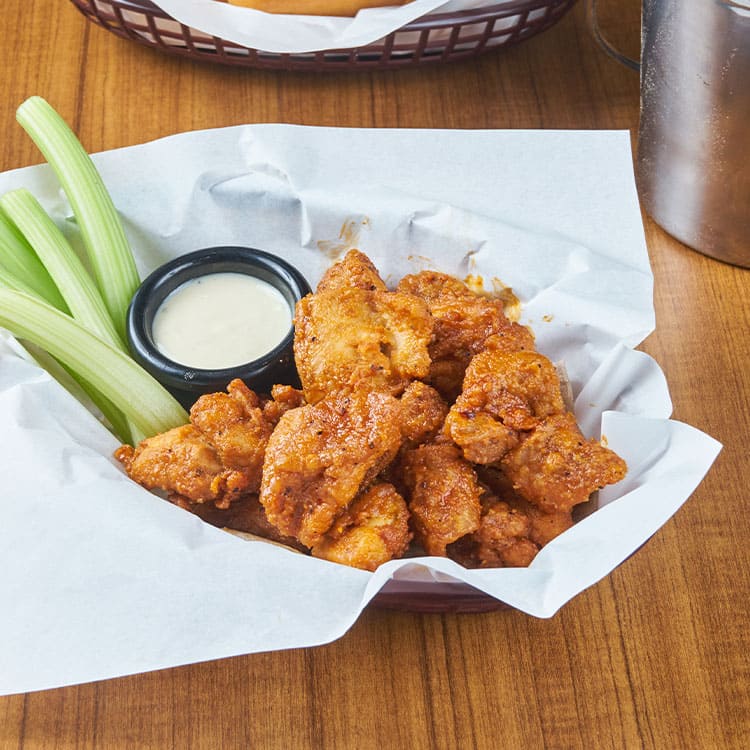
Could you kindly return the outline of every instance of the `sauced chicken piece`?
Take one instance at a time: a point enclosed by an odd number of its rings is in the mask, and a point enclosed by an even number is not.
[[[529,350],[508,352],[492,346],[474,357],[467,368],[461,393],[451,408],[446,421],[446,430],[454,442],[462,448],[465,458],[473,463],[488,464],[498,461],[519,442],[521,431],[530,431],[546,416],[562,413],[565,409],[561,393],[559,377],[553,364],[541,354]]]
[[[419,381],[412,381],[399,400],[399,420],[403,440],[399,453],[399,458],[391,463],[380,476],[382,480],[393,483],[401,493],[405,490],[401,475],[401,457],[407,452],[420,445],[439,438],[449,407],[434,388]]]
[[[317,292],[336,290],[347,288],[357,288],[372,291],[387,291],[386,285],[372,261],[361,251],[352,248],[339,262],[332,265],[324,274],[317,286]]]
[[[437,391],[433,388],[419,381],[413,381],[405,390],[400,400],[401,412],[401,428],[404,439],[404,449],[410,449],[433,439],[441,429],[448,413],[448,406]]]
[[[425,377],[429,371],[430,362],[428,348],[432,330],[432,320],[423,301],[414,296],[385,291],[352,288],[317,292],[302,299],[296,306],[294,348],[295,360],[307,403],[315,403],[329,393],[341,390],[351,390],[359,386],[400,395],[411,380]]]
[[[398,401],[390,395],[374,392],[355,391],[348,394],[337,394],[315,404],[291,410],[282,416],[273,433],[266,449],[260,498],[270,522],[284,534],[295,537],[308,547],[314,546],[329,529],[338,515],[394,458],[401,444]]]
[[[500,463],[501,468],[513,484],[514,489],[525,499],[547,512],[568,511],[574,506],[587,500],[594,491],[606,485],[618,482],[625,476],[627,469],[625,461],[612,451],[593,440],[587,440],[581,433],[572,414],[566,413],[548,416],[532,431],[524,435],[519,444],[505,455]]]
[[[371,571],[389,560],[400,557],[405,553],[412,537],[409,527],[409,514],[405,501],[391,484],[379,483],[371,487],[353,501],[334,522],[332,526],[312,549],[313,556]]]
[[[448,556],[469,568],[527,567],[545,544],[571,525],[570,513],[566,514],[560,513],[546,514],[517,497],[501,499],[489,492],[482,497],[482,514],[479,527],[476,531],[460,539],[448,548]],[[567,518],[566,524],[560,522]]]
[[[190,410],[191,424],[142,441],[136,448],[124,445],[114,454],[123,464],[131,478],[150,489],[159,489],[175,496],[181,496],[189,503],[213,502],[218,508],[225,508],[242,493],[258,492],[265,448],[275,423],[284,410],[301,401],[301,392],[285,387],[273,390],[279,399],[268,401],[262,406],[259,397],[238,378],[229,383],[226,393],[220,392],[202,395]]]
[[[406,490],[416,538],[429,555],[446,556],[446,546],[478,529],[481,509],[480,502],[482,491],[473,468],[462,458],[458,449],[449,443],[429,443],[406,452],[402,460],[402,480]]]
[[[258,396],[239,379],[235,379],[229,385],[226,393],[219,392],[202,395],[190,409],[191,422],[214,448],[223,466],[227,468],[243,471],[247,477],[247,491],[255,492],[259,489],[264,453],[274,425],[264,416]]]
[[[480,567],[527,567],[539,551],[539,546],[530,539],[531,525],[529,517],[521,511],[513,508],[507,503],[497,499],[488,505],[482,516],[479,528],[472,536],[476,546],[476,556]]]
[[[121,462],[130,478],[150,490],[158,489],[184,497],[195,503],[213,502],[218,507],[228,507],[231,502],[242,493],[249,491],[250,480],[246,472],[225,468],[216,451],[196,427],[190,424],[181,426],[142,441],[136,448],[126,445],[121,446],[115,453],[115,457]]]
[[[271,399],[264,400],[262,403],[263,417],[272,425],[276,425],[283,414],[292,409],[297,408],[305,404],[304,394],[300,391],[289,385],[277,384],[272,387],[271,394]]]
[[[508,350],[533,349],[534,343],[533,334],[525,327],[511,321],[505,315],[503,302],[499,299],[476,294],[460,281],[446,274],[433,271],[423,271],[417,274],[405,276],[397,286],[397,291],[418,296],[425,301],[434,320],[433,339],[429,348],[431,364],[428,380],[449,402],[453,402],[460,392],[464,373],[472,357],[483,349],[485,340],[492,335],[500,336]]]
[[[214,505],[209,503],[193,503],[181,496],[175,495],[169,498],[174,503],[198,516],[203,521],[219,528],[232,530],[254,535],[291,547],[300,551],[308,551],[297,540],[281,534],[267,519],[263,507],[260,503],[256,493],[242,495],[227,508],[218,508]]]
[[[519,498],[514,502],[509,504],[516,510],[524,513],[528,516],[530,523],[530,531],[529,538],[541,548],[565,531],[573,526],[572,511],[560,510],[545,512],[538,507]]]
[[[547,512],[523,499],[514,489],[510,479],[496,466],[478,467],[479,480],[489,487],[491,491],[487,496],[495,495],[515,510],[526,515],[530,522],[529,538],[540,547],[544,546],[573,525],[572,511],[568,510],[555,510]]]

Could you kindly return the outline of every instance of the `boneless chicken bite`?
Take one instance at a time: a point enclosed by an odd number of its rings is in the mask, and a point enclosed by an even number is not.
[[[398,284],[397,291],[417,296],[424,300],[434,320],[434,332],[429,348],[431,364],[427,381],[439,391],[443,397],[452,402],[460,392],[465,371],[472,357],[484,348],[486,340],[491,336],[498,336],[504,339],[505,348],[514,349],[533,348],[535,338],[527,328],[509,320],[505,314],[503,300],[477,294],[459,280],[446,274],[433,271],[425,271],[405,277]]]
[[[464,456],[473,463],[488,464],[498,461],[519,442],[521,431],[532,430],[544,417],[564,412],[559,378],[553,365],[545,356],[533,351],[507,351],[490,347],[474,357],[467,368],[462,391],[451,408],[446,421],[446,430],[456,444],[462,448]]]
[[[273,433],[266,449],[260,497],[268,518],[283,534],[295,537],[308,547],[316,545],[333,524],[335,519],[352,501],[395,457],[402,440],[399,424],[399,402],[393,397],[384,393],[356,391],[351,393],[334,395],[315,404],[293,409],[283,415]]]
[[[400,400],[401,411],[400,416],[401,429],[404,439],[404,449],[413,448],[434,438],[442,428],[448,412],[448,406],[435,389],[428,385],[419,381],[414,381],[406,389]]]
[[[190,410],[191,423],[143,440],[137,447],[121,446],[115,455],[131,478],[150,489],[164,491],[175,502],[186,507],[190,504],[211,502],[219,508],[226,508],[243,494],[257,492],[260,486],[262,466],[266,445],[273,429],[275,413],[284,410],[287,398],[297,403],[302,394],[286,388],[277,391],[280,401],[269,400],[263,409],[259,397],[240,380],[235,378],[227,387],[227,392],[210,393],[200,397]]]
[[[331,266],[326,271],[317,286],[317,292],[355,288],[372,291],[387,291],[386,285],[372,261],[361,251],[354,249],[348,251],[344,258]]]
[[[248,477],[247,491],[255,492],[259,489],[265,448],[274,426],[265,417],[258,396],[237,378],[228,385],[227,393],[216,392],[201,396],[190,409],[191,422],[214,448],[224,467],[244,472]]]
[[[197,428],[190,424],[181,426],[142,441],[134,448],[125,444],[115,452],[115,456],[123,465],[129,477],[149,490],[162,490],[169,494],[183,497],[194,503],[214,502],[217,507],[229,507],[232,501],[247,491],[251,480],[244,471],[225,468],[216,451]]]
[[[567,412],[548,417],[522,439],[519,444],[505,455],[500,464],[518,494],[546,512],[567,511],[577,504],[585,502],[595,490],[621,480],[625,475],[627,468],[624,460],[612,451],[593,440],[588,440],[582,435],[573,415]]]
[[[406,452],[402,460],[402,480],[406,490],[416,538],[428,554],[446,556],[446,546],[479,528],[481,508],[480,499],[482,491],[474,471],[455,446],[448,443],[428,443]]]
[[[309,403],[315,403],[330,393],[364,387],[400,395],[412,379],[422,378],[428,374],[430,365],[428,349],[432,331],[432,320],[423,302],[414,296],[379,290],[373,291],[355,288],[314,293],[305,297],[297,304],[294,322],[295,326],[294,347],[295,360],[305,396]]]
[[[374,485],[356,498],[335,520],[332,526],[312,549],[313,556],[371,571],[389,560],[400,557],[405,553],[412,537],[409,527],[409,514],[405,501],[392,485],[383,482]]]

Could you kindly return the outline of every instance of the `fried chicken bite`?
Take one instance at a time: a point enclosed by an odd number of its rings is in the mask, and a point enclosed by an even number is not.
[[[461,281],[457,278],[445,273],[429,270],[425,270],[414,274],[407,274],[401,279],[396,287],[398,291],[416,295],[425,300],[431,309],[434,304],[438,305],[444,299],[451,296],[474,296],[473,292]]]
[[[477,471],[479,479],[485,490],[481,498],[482,511],[479,528],[448,546],[448,556],[468,568],[525,567],[529,565],[540,549],[573,525],[571,510],[558,510],[546,512],[519,496],[507,476],[496,466],[478,466]]]
[[[532,431],[524,435],[518,445],[507,453],[500,462],[501,469],[511,481],[516,492],[528,501],[546,512],[569,511],[574,506],[587,500],[594,491],[606,485],[618,482],[625,476],[627,469],[625,461],[612,451],[594,440],[588,440],[582,435],[573,415],[568,412],[547,417]]]
[[[247,492],[255,492],[259,489],[265,448],[274,426],[265,416],[258,396],[239,379],[235,379],[227,386],[227,393],[218,392],[203,395],[195,402],[190,410],[190,420],[214,449],[222,465],[226,468],[244,472],[247,478]]]
[[[473,468],[461,455],[456,447],[446,442],[425,444],[406,452],[401,461],[402,479],[406,492],[416,539],[429,555],[446,556],[447,546],[464,536],[473,532],[479,527],[481,509],[480,498],[482,491]]]
[[[263,417],[272,425],[276,425],[283,414],[292,409],[297,408],[305,404],[304,394],[299,390],[289,385],[277,384],[272,386],[271,395],[271,399],[263,400],[262,405]]]
[[[422,378],[428,374],[430,363],[428,348],[432,331],[432,320],[424,303],[414,296],[387,291],[347,288],[317,292],[302,299],[296,306],[294,348],[295,360],[307,403],[316,403],[328,394],[341,390],[351,390],[363,383],[368,389],[385,391],[399,396],[411,380]]]
[[[326,271],[317,286],[317,292],[355,288],[371,291],[387,291],[386,285],[372,261],[365,254],[358,250],[353,249],[348,251],[344,258],[331,266]]]
[[[479,527],[472,537],[476,545],[476,556],[480,567],[527,567],[539,551],[539,546],[530,539],[531,525],[529,517],[501,500],[497,500],[488,506],[482,515]]]
[[[434,271],[423,271],[417,274],[407,275],[397,285],[396,291],[417,296],[424,300],[434,320],[433,338],[429,348],[431,363],[428,380],[449,402],[453,402],[460,392],[465,371],[472,357],[483,349],[486,338],[495,335],[505,340],[505,347],[510,350],[533,349],[534,339],[529,329],[509,320],[505,314],[502,300],[477,294],[456,278]]]
[[[335,519],[332,526],[312,549],[313,556],[359,568],[372,571],[389,560],[400,557],[406,552],[412,537],[409,527],[409,515],[405,501],[392,485],[384,482],[372,486],[358,497]]]
[[[514,489],[511,481],[496,465],[487,467],[478,467],[478,474],[481,482],[489,488],[488,498],[495,496],[517,511],[528,517],[530,525],[529,538],[541,548],[565,531],[573,526],[572,512],[568,510],[555,510],[547,512],[523,499]]]
[[[191,423],[145,440],[136,447],[122,446],[115,454],[131,478],[149,489],[165,491],[174,501],[181,497],[187,504],[212,502],[219,508],[226,508],[242,494],[255,492],[259,489],[265,448],[274,426],[283,411],[302,401],[301,393],[289,387],[274,388],[277,398],[262,404],[260,398],[239,379],[235,379],[227,386],[227,392],[208,393],[200,397],[190,409]]]
[[[260,498],[270,522],[284,534],[295,537],[308,547],[313,547],[331,527],[335,519],[351,502],[394,458],[402,442],[399,420],[399,402],[394,397],[378,392],[355,391],[347,394],[335,394],[317,403],[290,410],[282,416],[267,445],[263,471]]]
[[[448,406],[437,391],[433,388],[420,381],[413,381],[405,390],[400,400],[400,425],[404,440],[403,449],[410,449],[433,439],[441,429],[448,413]]]
[[[181,426],[142,441],[136,448],[124,444],[115,453],[115,457],[122,463],[129,477],[149,490],[160,490],[183,497],[194,503],[214,502],[217,507],[228,507],[232,501],[245,492],[249,491],[250,480],[245,471],[225,468],[214,448],[193,424]]]
[[[466,459],[476,464],[489,464],[498,461],[520,441],[521,431],[531,431],[544,417],[563,412],[565,408],[561,393],[559,377],[553,364],[543,355],[530,350],[510,351],[491,346],[473,357],[466,371],[462,391],[451,408],[445,423],[446,432],[461,449]]]

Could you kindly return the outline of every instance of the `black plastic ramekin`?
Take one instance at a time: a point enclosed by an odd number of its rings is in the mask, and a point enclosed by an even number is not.
[[[173,361],[159,351],[154,341],[152,327],[155,314],[166,297],[185,282],[211,273],[234,272],[253,276],[274,286],[286,298],[293,316],[296,303],[311,291],[309,284],[296,268],[278,256],[253,248],[233,246],[222,246],[202,249],[186,254],[166,263],[151,273],[136,291],[129,308],[127,320],[127,333],[132,355],[144,368],[161,383],[188,409],[201,394],[224,390],[232,379],[239,378],[257,392],[268,392],[272,385],[279,383],[299,386],[293,353],[293,328],[276,347],[260,358],[244,364],[223,369],[212,370],[193,368]]]

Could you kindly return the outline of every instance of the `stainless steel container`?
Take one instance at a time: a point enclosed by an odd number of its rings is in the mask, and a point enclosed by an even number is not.
[[[636,174],[642,206],[665,230],[695,250],[730,263],[750,267],[750,0],[643,0],[641,48],[641,105]],[[592,20],[598,40],[611,49],[596,29],[595,2],[591,0]]]

